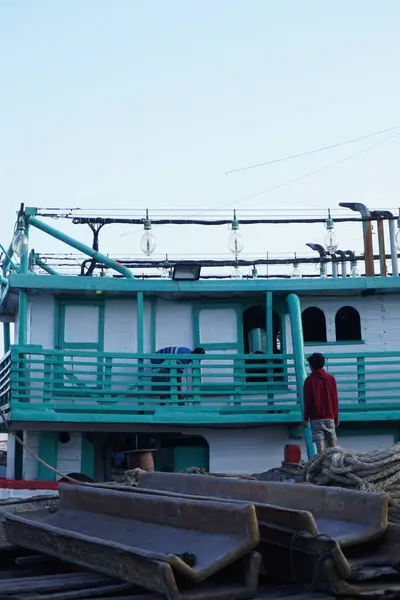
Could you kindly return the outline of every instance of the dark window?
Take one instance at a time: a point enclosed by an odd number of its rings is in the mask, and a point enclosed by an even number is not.
[[[307,342],[327,342],[326,325],[326,321],[324,313],[319,307],[309,307],[302,312],[302,321],[304,341]]]
[[[357,310],[350,306],[345,306],[338,310],[335,317],[336,341],[362,341],[361,332],[361,325],[360,316]]]

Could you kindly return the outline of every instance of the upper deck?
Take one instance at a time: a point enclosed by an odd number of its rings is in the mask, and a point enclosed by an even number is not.
[[[61,274],[26,248],[18,265],[12,261],[12,244],[4,259],[0,316],[5,324],[5,354],[0,367],[0,400],[4,415],[14,428],[30,422],[199,424],[298,423],[301,419],[302,385],[306,374],[304,357],[316,349],[326,354],[328,370],[337,377],[342,421],[400,419],[400,379],[397,375],[400,358],[400,319],[397,314],[400,277],[367,275],[371,265],[366,255],[366,277],[348,277],[343,256],[341,276],[325,272],[330,258],[320,256],[321,277],[251,278],[181,280],[177,277],[141,278],[134,276],[134,268],[112,260],[40,221],[31,208],[18,217],[23,220],[22,232],[35,227],[93,257],[89,265],[101,273],[104,267],[119,272],[119,278],[97,277],[83,269],[84,276]],[[158,350],[167,346],[202,347],[206,355],[190,355],[188,364],[180,364],[174,356],[167,356],[163,365],[156,364]],[[8,336],[10,321],[15,323],[14,345]],[[355,255],[350,253],[348,260],[354,266]],[[289,298],[295,301],[291,310]]]

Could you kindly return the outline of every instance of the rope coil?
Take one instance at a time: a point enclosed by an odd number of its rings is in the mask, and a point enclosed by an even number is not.
[[[366,492],[385,493],[389,496],[389,520],[396,523],[400,523],[400,442],[391,448],[381,449],[366,453],[352,452],[339,447],[331,448],[311,459],[304,467],[303,478],[305,482],[323,486],[337,486]]]

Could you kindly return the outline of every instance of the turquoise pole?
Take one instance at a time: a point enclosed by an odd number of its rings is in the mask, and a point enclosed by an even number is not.
[[[35,264],[51,275],[60,275],[60,273],[59,273],[50,266],[45,263],[39,256],[40,255],[34,254]]]
[[[118,272],[128,278],[134,278],[133,273],[127,268],[119,264],[101,253],[96,251],[91,248],[58,230],[39,220],[35,217],[29,217],[28,220],[29,224],[40,230],[65,243],[70,246]]]
[[[27,331],[28,327],[28,295],[26,291],[20,291],[19,298],[18,328],[18,345],[26,345],[28,341],[28,335]],[[27,248],[23,255],[21,255],[20,262],[20,274],[27,274],[29,265],[29,251]],[[25,229],[25,234],[29,240],[29,226],[27,223]]]
[[[4,323],[3,324],[3,330],[4,350],[5,355],[10,349],[10,323],[6,322]]]
[[[5,256],[2,263],[3,275],[5,276],[9,267],[11,266],[14,267],[12,260],[13,254],[13,252],[12,243],[11,243],[7,251],[1,246],[2,251],[4,252]]]
[[[137,292],[137,351],[142,354],[144,350],[144,345],[143,314],[144,305],[143,298],[143,292]]]
[[[304,343],[302,326],[300,301],[297,294],[292,293],[287,296],[287,302],[289,310],[292,338],[293,352],[295,365],[296,381],[300,406],[302,416],[304,413],[304,400],[303,389],[306,376],[304,353]],[[309,423],[304,430],[304,436],[307,452],[308,459],[312,458],[316,453],[315,445],[312,441],[312,437]]]

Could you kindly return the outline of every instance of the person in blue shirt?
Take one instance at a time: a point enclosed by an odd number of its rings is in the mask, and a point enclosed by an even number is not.
[[[160,358],[154,358],[150,360],[153,365],[161,365],[169,359],[178,355],[205,354],[205,349],[198,347],[192,350],[186,347],[169,346],[161,349],[155,353],[161,355]],[[171,394],[170,380],[171,376],[171,366],[167,366],[159,369],[156,374],[152,376],[152,381],[155,385],[153,386],[152,391],[160,393],[160,399],[167,399]],[[176,378],[176,391],[179,395],[179,399],[182,399],[181,393],[181,374],[183,373],[183,369],[179,368],[176,371],[178,375]],[[192,361],[188,356],[185,358],[176,358],[176,365],[188,366]],[[168,391],[168,395],[164,393]],[[177,404],[182,405],[182,403]]]
[[[156,354],[173,356],[171,355],[180,355],[201,354],[205,354],[205,349],[198,347],[193,350],[186,347],[169,346],[161,349],[156,352]],[[179,364],[189,364],[192,362],[190,358],[179,358],[175,361]],[[150,360],[154,364],[162,364],[168,358],[163,358],[158,358]]]

